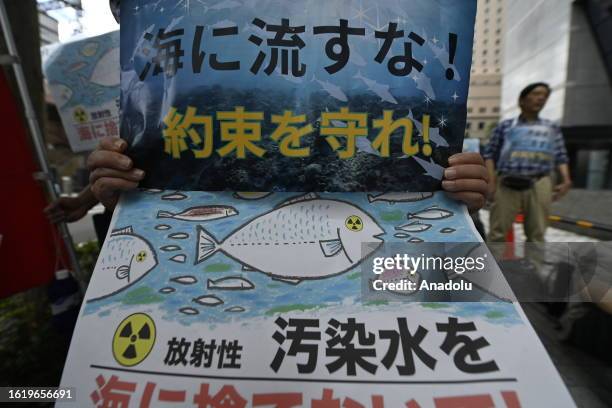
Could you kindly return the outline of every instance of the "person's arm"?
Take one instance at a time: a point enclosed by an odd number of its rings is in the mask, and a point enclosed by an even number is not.
[[[93,195],[109,210],[113,210],[119,198],[121,192],[135,189],[140,181],[144,178],[144,171],[133,167],[133,161],[124,153],[127,148],[127,144],[124,140],[114,137],[106,137],[100,140],[98,148],[88,156],[88,166],[90,170],[90,184]]]
[[[44,209],[44,213],[52,223],[67,222],[73,222],[77,221],[86,215],[89,210],[98,203],[98,201],[93,194],[89,185],[84,190],[79,193],[77,197],[61,197],[51,203]]]
[[[488,188],[488,174],[482,156],[478,153],[459,153],[449,157],[449,166],[444,173],[444,178],[442,182],[442,187],[450,197],[466,204],[470,212],[476,212],[485,205]]]
[[[493,201],[495,196],[497,182],[496,175],[496,161],[498,158],[502,143],[502,122],[495,127],[492,133],[488,144],[487,144],[483,153],[483,157],[485,160],[485,165],[487,169],[488,177],[488,185],[487,198],[489,201]]]
[[[568,192],[572,185],[572,183],[569,171],[569,160],[562,133],[559,127],[555,127],[555,132],[554,157],[557,168],[561,177],[561,182],[554,187],[553,194],[553,201],[556,201],[563,197]]]

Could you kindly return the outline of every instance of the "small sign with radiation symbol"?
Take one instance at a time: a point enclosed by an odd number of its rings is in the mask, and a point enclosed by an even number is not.
[[[121,365],[130,367],[138,364],[144,360],[149,354],[155,344],[156,330],[155,325],[152,319],[147,315],[143,313],[135,313],[124,319],[117,328],[114,335],[112,347],[114,359]]]
[[[86,111],[86,110],[81,107],[76,107],[73,113],[73,116],[76,122],[81,123],[87,122],[88,120],[88,115]]]
[[[345,225],[349,230],[358,232],[362,230],[363,229],[363,225],[362,221],[360,217],[355,215],[351,215],[346,219],[345,224]]]

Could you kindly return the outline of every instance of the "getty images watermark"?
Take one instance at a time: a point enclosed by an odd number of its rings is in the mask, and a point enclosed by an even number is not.
[[[480,302],[484,301],[559,302],[612,302],[612,276],[609,272],[612,268],[612,243],[606,242],[590,243],[544,243],[504,244],[465,243],[396,242],[382,244],[376,243],[364,244],[363,253],[367,255],[361,264],[362,301],[379,300],[430,302]],[[375,250],[366,247],[376,245]]]

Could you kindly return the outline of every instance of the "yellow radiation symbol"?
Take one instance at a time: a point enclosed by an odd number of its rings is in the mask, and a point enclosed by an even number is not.
[[[136,256],[136,261],[138,262],[142,262],[146,260],[147,255],[146,251],[140,251]]]
[[[117,328],[114,335],[112,347],[115,360],[121,365],[130,367],[138,364],[144,360],[149,354],[154,346],[156,333],[155,325],[152,319],[147,315],[143,313],[135,313],[124,319]]]
[[[345,225],[349,230],[358,232],[362,230],[363,228],[363,223],[360,217],[355,215],[351,215],[346,219],[345,224]]]
[[[80,107],[76,107],[73,113],[74,120],[79,123],[83,123],[88,121],[88,115],[86,111],[82,108]]]

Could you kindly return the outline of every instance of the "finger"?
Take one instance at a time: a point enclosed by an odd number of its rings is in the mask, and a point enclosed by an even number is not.
[[[143,170],[137,169],[133,169],[129,171],[122,171],[106,168],[98,168],[90,173],[90,184],[94,184],[98,180],[105,177],[114,178],[124,179],[130,181],[138,182],[142,180],[145,174]]]
[[[474,192],[447,192],[446,194],[451,198],[461,202],[465,203],[470,211],[479,209],[483,207],[485,203],[485,196],[482,194]]]
[[[460,179],[456,180],[445,180],[442,182],[442,186],[445,191],[452,192],[477,192],[486,195],[488,192],[488,185],[486,181],[481,179]]]
[[[465,164],[471,164],[484,166],[484,160],[480,154],[475,152],[465,152],[461,153],[458,153],[450,157],[448,160],[450,166],[453,166]]]
[[[55,211],[57,211],[58,207],[57,202],[54,202],[48,205],[43,209],[43,213],[48,215],[54,212]]]
[[[472,164],[465,164],[447,168],[444,172],[445,179],[451,180],[460,179],[477,179],[488,180],[488,171],[484,166]]]
[[[118,199],[119,193],[122,191],[128,191],[136,188],[139,183],[119,178],[104,177],[97,180],[96,183],[91,186],[92,191],[95,197],[106,206],[114,207]]]
[[[98,168],[107,168],[125,171],[130,170],[133,164],[132,160],[127,156],[117,152],[102,150],[97,150],[90,154],[87,160],[87,165],[90,170],[94,170]]]
[[[105,137],[100,140],[98,145],[97,150],[102,150],[113,151],[121,153],[127,148],[127,142],[121,138],[115,137]]]

